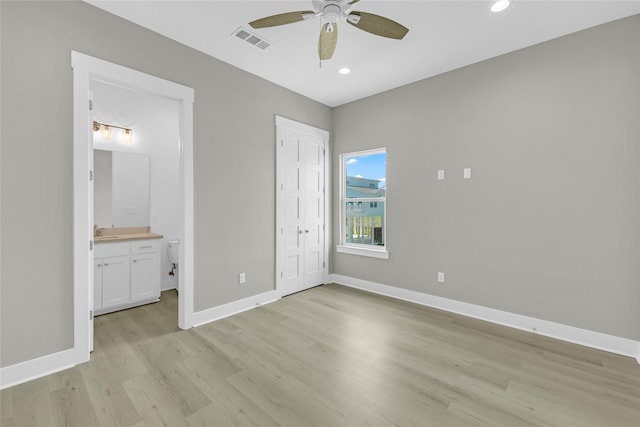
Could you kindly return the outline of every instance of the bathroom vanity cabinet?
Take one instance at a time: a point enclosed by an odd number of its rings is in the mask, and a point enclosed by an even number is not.
[[[94,313],[97,315],[158,301],[160,296],[160,259],[159,255],[160,239],[140,240],[109,242],[100,242],[95,245],[94,262]]]

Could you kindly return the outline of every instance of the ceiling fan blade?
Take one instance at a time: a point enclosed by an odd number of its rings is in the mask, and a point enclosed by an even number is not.
[[[326,23],[322,28],[320,35],[318,47],[319,54],[320,60],[327,60],[331,58],[335,50],[337,44],[337,40],[338,32],[337,24]]]
[[[298,11],[294,12],[291,12],[270,16],[253,21],[248,24],[255,29],[264,28],[283,25],[297,22],[302,21],[305,19],[303,15],[308,14],[313,14],[316,12],[310,11]]]
[[[347,20],[350,24],[360,29],[373,34],[384,37],[396,39],[401,39],[408,33],[409,29],[398,23],[390,19],[374,14],[363,12],[352,12],[350,15],[360,16],[359,21],[356,23]]]
[[[353,0],[351,1],[347,4],[352,5],[358,2],[360,0]]]

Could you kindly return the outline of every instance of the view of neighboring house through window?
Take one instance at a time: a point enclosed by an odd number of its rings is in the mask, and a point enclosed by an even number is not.
[[[384,250],[386,238],[385,222],[386,194],[386,149],[381,149],[363,152],[343,154],[341,158],[343,170],[342,179],[343,208],[342,237],[341,245]]]

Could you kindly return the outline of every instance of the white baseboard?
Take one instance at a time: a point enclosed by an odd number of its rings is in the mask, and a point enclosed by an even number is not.
[[[280,299],[279,295],[275,290],[253,296],[201,311],[193,313],[193,322],[194,326],[198,326],[236,314]]]
[[[331,274],[329,278],[331,282],[338,284],[427,306],[502,325],[582,345],[593,348],[634,358],[640,363],[640,342],[615,336],[556,323],[521,315],[422,293],[341,275]]]
[[[76,356],[74,348],[55,353],[5,367],[0,369],[0,389],[6,388],[23,383],[70,368],[76,365]]]
[[[173,289],[177,289],[176,286],[176,282],[174,281],[162,281],[161,284],[161,292],[164,291]]]
[[[161,281],[161,291],[163,291],[173,289],[177,289],[178,279],[177,281],[178,273],[176,269],[175,276],[165,276]]]

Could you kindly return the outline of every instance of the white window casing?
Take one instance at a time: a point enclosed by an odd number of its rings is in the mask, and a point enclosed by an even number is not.
[[[385,184],[384,192],[380,193],[379,188],[371,186],[369,188],[362,186],[362,195],[347,197],[347,160],[359,157],[365,157],[378,154],[386,154],[386,148],[379,148],[370,150],[340,154],[340,241],[336,247],[336,252],[385,259],[389,258],[386,218],[387,205],[386,200],[387,189]],[[371,225],[369,226],[371,243],[362,243],[363,234],[358,235],[360,242],[348,241],[347,222],[347,202],[356,210],[360,207],[365,214],[367,207],[378,209],[381,202],[382,206],[382,220],[380,233],[378,237],[381,241],[376,244],[375,232],[374,221],[374,217],[370,217]],[[350,177],[365,181],[376,181],[363,177]],[[386,164],[385,166],[385,178],[386,176]],[[362,228],[362,217],[360,223]]]

